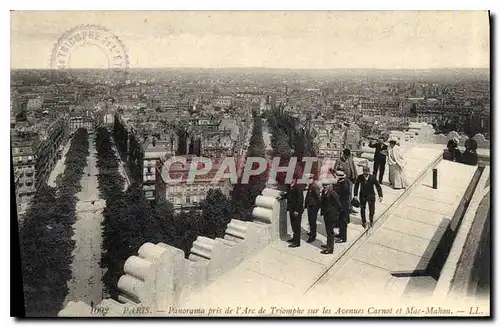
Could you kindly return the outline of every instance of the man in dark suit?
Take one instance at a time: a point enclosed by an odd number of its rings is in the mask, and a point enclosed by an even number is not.
[[[287,242],[291,243],[289,247],[300,247],[301,225],[301,220],[304,209],[304,200],[303,189],[302,185],[299,185],[295,179],[291,185],[287,197],[287,209],[289,212],[291,225],[293,233],[293,237]]]
[[[374,160],[373,169],[373,174],[377,179],[377,173],[379,172],[378,182],[382,184],[385,170],[386,160],[388,152],[388,146],[384,142],[384,137],[379,137],[377,142],[370,141],[369,146],[371,148],[375,148]]]
[[[316,238],[317,224],[317,215],[320,207],[321,201],[321,189],[316,180],[311,180],[308,187],[305,199],[305,205],[307,209],[309,225],[310,228],[309,237],[307,241],[309,243],[313,242]],[[313,176],[309,176],[310,178]]]
[[[366,205],[368,202],[369,212],[369,223],[371,227],[373,224],[373,219],[375,211],[375,203],[376,197],[374,188],[375,190],[376,188],[379,198],[380,203],[383,199],[382,189],[380,185],[375,176],[370,174],[370,170],[368,166],[363,167],[363,174],[359,175],[357,178],[354,189],[354,195],[356,199],[359,191],[359,199],[361,212],[362,226],[366,229]]]
[[[339,238],[334,242],[339,243],[343,243],[347,241],[347,227],[350,220],[349,214],[350,212],[351,198],[350,181],[347,180],[345,172],[341,170],[336,172],[337,182],[335,186],[335,191],[337,192],[341,206],[339,212]]]
[[[329,254],[333,253],[334,245],[334,226],[335,222],[339,220],[339,212],[341,205],[338,195],[334,189],[333,185],[336,181],[333,179],[329,179],[322,182],[323,186],[323,190],[321,192],[321,214],[324,218],[327,241],[326,245],[322,245],[323,251],[320,252],[323,254]]]
[[[357,176],[357,171],[350,149],[347,148],[343,150],[343,155],[336,161],[333,169],[336,171],[340,170],[344,172],[346,176],[346,182],[349,187],[350,192],[349,193],[349,204],[352,199],[353,186]],[[351,213],[356,213],[351,204],[349,208]]]

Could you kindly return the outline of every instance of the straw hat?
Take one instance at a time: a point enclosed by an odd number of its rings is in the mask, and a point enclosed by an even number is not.
[[[398,142],[398,138],[395,136],[391,136],[388,141],[391,142]]]

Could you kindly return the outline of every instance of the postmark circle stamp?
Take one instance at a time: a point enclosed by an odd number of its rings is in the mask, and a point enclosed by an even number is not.
[[[98,47],[105,55],[107,62],[101,62],[102,66],[111,69],[127,69],[129,64],[127,51],[121,40],[115,35],[107,29],[98,25],[80,25],[68,31],[59,38],[53,48],[50,61],[50,67],[53,69],[67,69],[74,68],[71,64],[72,56],[79,48],[93,46]]]

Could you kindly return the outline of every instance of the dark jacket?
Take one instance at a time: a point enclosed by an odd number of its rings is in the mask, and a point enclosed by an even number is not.
[[[299,213],[300,214],[302,214],[304,210],[304,197],[302,188],[298,187],[292,187],[289,191],[287,195],[287,210],[291,212],[295,211]]]
[[[305,206],[309,208],[319,208],[321,203],[321,192],[320,188],[316,182],[314,182],[309,185],[305,199]]]
[[[336,161],[334,167],[334,171],[341,170],[346,174],[346,178],[354,182],[357,176],[357,170],[353,160],[352,157],[350,157],[346,159],[342,156],[337,160]]]
[[[469,165],[477,165],[478,161],[478,156],[476,152],[472,150],[467,150],[461,155],[460,162]]]
[[[357,178],[354,189],[354,195],[357,196],[359,191],[359,198],[366,198],[375,199],[375,188],[379,196],[379,197],[383,197],[382,189],[378,181],[375,176],[370,174],[367,180],[362,173]]]
[[[337,193],[338,194],[341,205],[341,211],[345,211],[349,212],[350,208],[350,188],[347,179],[343,179],[343,180],[338,182],[335,186],[334,188]]]
[[[371,143],[370,141],[369,146],[371,148],[375,148],[374,160],[381,161],[386,161],[386,155],[381,153],[382,151],[386,151],[387,154],[388,148],[386,144],[375,143]]]
[[[321,215],[334,217],[334,219],[338,219],[338,215],[341,205],[339,198],[339,196],[336,191],[332,189],[332,191],[328,192],[327,193],[324,189],[321,193],[321,204],[320,202],[321,210]]]
[[[460,162],[462,162],[462,153],[459,149],[455,148],[450,148],[452,149],[445,149],[443,155],[443,159],[446,160]]]

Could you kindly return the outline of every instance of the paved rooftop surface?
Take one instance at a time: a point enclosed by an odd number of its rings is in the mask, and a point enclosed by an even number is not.
[[[418,295],[422,300],[422,294],[427,289],[432,290],[435,284],[435,280],[428,276],[416,277],[394,277],[391,272],[409,272],[426,268],[434,251],[460,203],[461,199],[471,181],[477,167],[463,165],[448,161],[442,161],[437,165],[438,173],[438,189],[432,189],[432,171],[427,172],[421,182],[417,184],[408,197],[400,202],[378,228],[368,231],[367,238],[363,239],[355,250],[351,252],[340,261],[309,290],[304,300],[317,297],[328,297],[334,300],[340,301],[338,296],[332,296],[332,291],[343,293],[350,293],[388,295],[399,297],[411,290],[418,290]]]
[[[403,150],[407,163],[407,175],[410,186],[407,190],[395,190],[383,184],[384,199],[382,203],[376,202],[375,226],[366,231],[361,225],[359,213],[352,215],[348,230],[348,243],[336,244],[333,255],[322,255],[320,245],[327,241],[322,218],[318,218],[318,236],[316,241],[310,244],[303,241],[299,248],[288,248],[285,241],[275,242],[227,273],[198,293],[192,295],[185,308],[236,306],[295,305],[319,298],[343,301],[354,300],[341,296],[359,289],[362,298],[368,289],[370,294],[390,293],[397,296],[404,293],[410,278],[392,276],[390,271],[409,271],[426,266],[439,238],[453,215],[473,175],[476,168],[442,160],[438,165],[438,190],[432,189],[432,169],[442,155],[442,145],[418,145]],[[427,278],[413,278],[413,285],[433,287],[432,281]],[[302,221],[302,240],[307,239],[307,213],[304,213]]]

